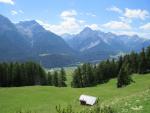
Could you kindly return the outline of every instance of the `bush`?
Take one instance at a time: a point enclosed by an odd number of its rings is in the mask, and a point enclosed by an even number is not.
[[[117,113],[117,111],[116,111],[110,106],[103,106],[97,105],[91,108],[90,106],[90,109],[85,109],[84,111],[76,112],[74,111],[72,106],[70,105],[69,105],[65,108],[64,108],[59,105],[60,106],[56,106],[56,112],[59,113]]]

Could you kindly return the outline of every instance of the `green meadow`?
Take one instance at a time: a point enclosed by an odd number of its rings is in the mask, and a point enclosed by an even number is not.
[[[150,74],[146,74],[142,75],[135,74],[132,76],[135,83],[133,83],[126,87],[122,88],[116,88],[116,79],[111,79],[108,83],[100,85],[94,86],[96,87],[80,88],[72,88],[70,87],[71,75],[73,71],[71,69],[67,71],[68,76],[67,74],[68,82],[67,80],[68,87],[61,88],[57,87],[47,86],[36,86],[20,87],[4,88],[0,88],[0,113],[16,113],[19,111],[31,111],[34,113],[56,113],[55,106],[60,105],[65,107],[68,105],[72,105],[73,109],[76,111],[81,111],[85,109],[89,109],[92,107],[88,106],[84,106],[80,105],[79,101],[79,97],[81,94],[85,94],[94,96],[99,97],[101,105],[105,104],[106,105],[110,105],[114,108],[120,113],[150,113]]]

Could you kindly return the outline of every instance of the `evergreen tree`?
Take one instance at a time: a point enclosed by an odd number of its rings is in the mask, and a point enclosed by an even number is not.
[[[150,46],[148,47],[147,47],[146,51],[146,55],[147,67],[147,68],[150,73]]]
[[[83,64],[81,67],[81,75],[82,87],[86,87],[88,82],[87,75],[86,64]]]
[[[17,63],[17,62],[15,63],[4,63],[0,64],[0,86],[3,87],[20,86],[33,85],[37,85],[37,81],[39,81],[39,85],[46,85],[47,81],[46,75],[45,72],[41,66],[32,62],[21,63]]]
[[[132,80],[130,76],[131,72],[130,71],[129,64],[127,64],[125,63],[121,68],[119,74],[118,75],[117,82],[117,86],[118,88],[128,85],[132,82]]]
[[[103,69],[104,71],[103,64],[101,62],[97,67],[95,71],[96,71],[96,78],[95,78],[98,84],[99,83],[103,83]]]
[[[131,52],[130,57],[130,62],[129,60],[131,67],[132,74],[133,73],[137,73],[138,71],[138,57],[137,53],[133,52]]]
[[[63,67],[62,69],[61,67],[60,74],[62,77],[63,81],[64,81],[68,80],[66,78],[66,73]]]
[[[99,80],[98,79],[98,67],[99,66],[95,65],[94,64],[92,72],[93,74],[94,80],[94,84],[98,84]]]
[[[65,80],[67,79],[64,79],[64,73],[63,75],[61,71],[58,77],[58,87],[65,87],[66,85]]]
[[[145,73],[147,69],[147,64],[145,52],[144,48],[143,48],[141,53],[140,54],[139,59],[139,63],[138,72],[141,74]]]
[[[94,73],[93,70],[94,70],[91,64],[88,63],[86,69],[87,67],[87,76],[88,82],[88,86],[90,86],[96,83],[93,82],[95,82],[94,79],[95,81],[94,77]]]
[[[136,72],[143,73],[150,71],[150,47],[148,47],[145,52],[144,48],[141,53],[139,53],[131,52],[131,53],[124,56],[120,56],[116,61],[114,59],[110,60],[102,61],[97,65],[94,66],[90,64],[84,64],[80,66],[74,71],[72,83],[72,87],[84,87],[91,86],[101,83],[99,84],[109,81],[109,79],[116,77],[118,78],[118,84],[117,82],[118,87],[126,86],[132,82],[132,80],[130,76],[133,73],[138,73]]]
[[[48,85],[50,85],[51,87],[52,83],[52,77],[51,72],[48,72],[48,76],[47,74],[48,78]]]
[[[74,87],[78,88],[83,87],[82,79],[81,68],[79,67],[78,66],[76,70],[75,70],[73,74],[73,79],[71,84],[73,88]]]
[[[6,70],[7,66],[6,63],[2,63],[1,66],[1,70],[0,68],[1,73],[0,74],[1,78],[0,76],[1,81],[1,85],[2,87],[6,87],[7,85],[7,78],[6,74],[8,74],[6,72],[7,68]]]
[[[110,64],[110,72],[109,70],[111,77],[112,78],[113,78],[117,77],[117,73],[118,75],[117,70],[117,64],[113,58]]]
[[[52,79],[52,82],[53,86],[58,86],[58,72],[56,71],[54,71]]]
[[[123,59],[122,56],[120,56],[118,62],[118,66],[117,73],[119,73],[123,63]]]
[[[47,82],[46,73],[42,67],[40,65],[39,67],[39,71],[40,77],[41,85],[47,85]]]

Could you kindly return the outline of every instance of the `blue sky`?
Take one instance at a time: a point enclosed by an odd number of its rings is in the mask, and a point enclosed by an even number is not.
[[[141,36],[146,38],[150,38],[150,10],[149,3],[150,5],[150,0],[0,0],[0,14],[1,14],[9,18],[12,22],[16,23],[20,21],[27,20],[35,20],[42,25],[45,29],[49,30],[58,34],[69,33],[73,34],[77,33],[87,26],[90,27],[95,30],[101,30],[107,32],[113,32],[117,34],[125,34],[132,35],[137,34]]]

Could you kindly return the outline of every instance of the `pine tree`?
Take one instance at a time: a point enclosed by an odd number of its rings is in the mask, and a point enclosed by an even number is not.
[[[58,72],[56,71],[55,70],[53,75],[52,79],[53,77],[52,82],[53,86],[58,86]]]
[[[39,85],[47,85],[47,80],[45,72],[41,66],[37,64],[32,62],[21,63],[15,62],[17,63],[4,63],[0,64],[0,86],[4,87],[17,86],[35,85],[37,84],[37,81],[39,81]]]
[[[47,82],[46,73],[42,67],[40,65],[39,69],[39,73],[40,77],[41,85],[47,85]]]
[[[6,87],[7,80],[6,75],[6,64],[4,63],[2,63],[0,67],[0,72],[1,70],[0,74],[0,78],[1,82],[0,83],[2,87]]]
[[[75,70],[73,74],[73,79],[71,84],[73,88],[74,87],[78,88],[83,87],[82,79],[81,68],[79,67],[78,66],[76,70]]]
[[[48,78],[48,85],[50,85],[51,87],[52,83],[52,77],[51,72],[48,72],[48,76],[47,74]]]
[[[123,66],[122,66],[118,75],[117,82],[117,86],[118,88],[128,85],[132,82],[131,75],[130,77],[131,72],[130,69],[129,64],[125,64],[127,63],[123,64]]]
[[[118,62],[118,66],[117,73],[119,73],[123,63],[123,59],[122,56],[120,56]]]
[[[93,73],[92,71],[94,78],[94,84],[97,84],[99,82],[98,77],[98,68],[97,70],[98,66],[96,65],[93,66],[93,71],[92,69]]]
[[[66,85],[65,80],[67,79],[64,79],[64,75],[61,71],[58,77],[58,86],[61,87],[65,87]]]
[[[92,65],[88,63],[86,69],[87,67],[87,76],[88,82],[88,86],[90,86],[94,84],[94,79],[95,81],[94,76],[93,69]]]
[[[144,74],[146,72],[147,68],[147,64],[145,52],[144,48],[143,47],[141,54],[140,52],[139,60],[139,64],[138,71],[140,74]]]
[[[134,73],[137,73],[138,71],[138,55],[134,52],[132,51],[130,55],[130,62],[129,60],[131,67],[132,70],[130,70]]]
[[[147,67],[147,68],[150,73],[150,46],[148,47],[147,47],[146,51],[146,55]]]
[[[117,77],[118,72],[117,74],[117,64],[113,58],[110,64],[110,68],[111,72],[110,70],[111,78],[113,78]]]
[[[21,66],[21,70],[22,82],[22,86],[24,86],[28,85],[28,80],[27,71],[25,67],[25,64],[23,63],[19,66]]]
[[[3,82],[2,75],[2,65],[0,63],[0,87],[2,87],[2,80]]]
[[[64,81],[68,80],[66,78],[66,73],[63,67],[62,69],[61,67],[60,74],[62,77],[63,81]]]
[[[88,82],[87,75],[86,64],[83,64],[81,67],[81,79],[82,83],[81,81],[82,87],[86,87]]]
[[[103,69],[104,71],[104,67],[102,63],[100,63],[97,67],[96,71],[97,77],[96,78],[98,82],[99,83],[103,83],[104,81],[103,76],[104,78]]]

